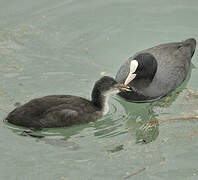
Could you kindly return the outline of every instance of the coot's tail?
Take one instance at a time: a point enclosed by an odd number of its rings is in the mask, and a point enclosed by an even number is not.
[[[183,42],[186,46],[190,46],[191,48],[191,58],[193,56],[196,48],[196,40],[193,38],[189,38],[191,39],[188,39]]]

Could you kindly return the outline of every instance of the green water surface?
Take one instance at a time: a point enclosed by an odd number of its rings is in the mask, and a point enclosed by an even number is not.
[[[22,127],[13,126],[2,121],[9,112],[16,107],[13,105],[17,102],[24,103],[34,98],[52,94],[70,94],[89,98],[94,82],[104,74],[114,76],[123,62],[137,51],[162,43],[178,41],[193,37],[198,40],[198,1],[194,0],[98,0],[42,0],[38,1],[26,0],[0,0],[0,120],[0,180],[123,180],[127,179],[138,180],[198,180],[198,122],[195,118],[198,114],[198,69],[198,56],[196,52],[193,58],[191,69],[186,80],[181,87],[167,97],[157,102],[140,104],[126,102],[117,96],[110,98],[110,112],[100,120],[88,124],[65,128],[45,129],[36,134],[45,136],[41,139],[21,136]],[[169,120],[173,118],[181,119],[177,121]],[[190,117],[185,120],[179,117]]]

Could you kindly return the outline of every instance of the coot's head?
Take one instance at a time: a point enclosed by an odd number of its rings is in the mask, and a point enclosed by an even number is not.
[[[124,84],[126,85],[130,83],[132,80],[139,79],[145,79],[152,81],[152,80],[154,77],[157,70],[157,61],[153,55],[149,53],[141,53],[136,56],[130,61],[130,71],[126,79]]]
[[[92,102],[94,105],[96,107],[102,110],[103,110],[103,114],[105,114],[107,113],[109,108],[108,107],[107,102],[110,96],[118,93],[122,91],[131,91],[130,87],[127,86],[123,84],[121,84],[117,82],[112,78],[107,76],[104,76],[96,82],[92,91]]]
[[[102,95],[106,96],[111,95],[113,95],[119,93],[121,91],[131,91],[130,87],[127,86],[123,84],[121,84],[117,82],[116,82],[114,78],[107,76],[105,76],[103,77],[96,82],[94,86],[92,95],[96,92],[101,94]]]
[[[104,76],[96,82],[92,91],[92,101],[95,106],[101,109],[104,109],[104,105],[107,101],[110,96],[118,93],[122,91],[131,91],[130,87],[127,86],[123,84],[117,83],[113,78],[106,76]]]
[[[97,100],[103,97],[108,97],[112,95],[116,94],[122,91],[131,91],[130,87],[127,86],[123,84],[121,84],[117,82],[113,78],[108,76],[105,76],[103,77],[97,81],[96,82],[93,89],[92,94],[92,100],[95,101],[99,101]]]

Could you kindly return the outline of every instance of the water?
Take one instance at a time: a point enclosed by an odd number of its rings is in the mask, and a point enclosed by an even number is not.
[[[23,103],[33,98],[51,94],[71,94],[89,98],[93,83],[103,74],[114,76],[122,63],[131,55],[140,50],[162,43],[182,40],[192,37],[198,39],[198,24],[196,20],[198,13],[198,2],[192,0],[186,1],[182,0],[178,1],[174,0],[168,2],[160,0],[147,1],[129,0],[83,0],[48,0],[32,1],[28,0],[8,1],[1,1],[0,9],[0,116],[2,120],[15,106],[16,101]],[[143,104],[128,103],[118,97],[110,98],[110,113],[98,121],[88,124],[64,128],[46,129],[35,134],[46,138],[23,137],[19,135],[23,128],[0,122],[0,179],[15,180],[82,180],[122,180],[126,179],[163,180],[169,179],[180,180],[193,180],[198,179],[198,160],[197,156],[198,150],[198,124],[196,120],[162,121],[172,118],[198,115],[198,95],[193,92],[197,90],[197,53],[195,53],[191,70],[185,83],[176,91],[166,98],[152,104],[147,103]]]

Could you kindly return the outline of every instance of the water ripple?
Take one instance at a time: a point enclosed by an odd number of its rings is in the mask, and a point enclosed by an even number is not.
[[[100,138],[116,136],[125,133],[127,133],[127,130],[125,126],[127,119],[128,121],[129,115],[130,114],[126,114],[124,107],[120,104],[118,100],[114,98],[112,98],[109,103],[110,107],[110,112],[105,116],[101,119],[97,121],[93,124],[94,129],[95,128],[94,132],[95,136],[100,137]]]

